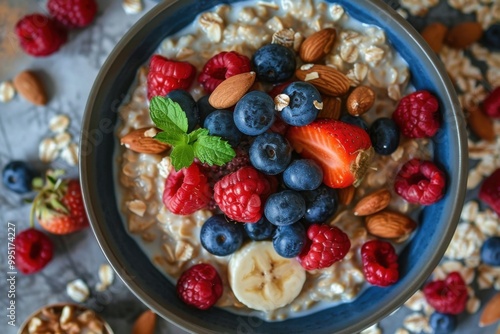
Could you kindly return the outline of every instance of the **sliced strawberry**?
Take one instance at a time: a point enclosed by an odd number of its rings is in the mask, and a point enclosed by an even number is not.
[[[342,188],[352,185],[350,184],[358,185],[364,176],[373,156],[373,150],[369,136],[366,131],[358,127],[339,121],[331,119],[319,119],[308,125],[299,127],[293,126],[288,129],[287,138],[290,142],[292,146],[302,157],[313,159],[321,165],[324,174],[323,181],[326,185],[335,188]]]
[[[147,80],[147,84],[148,100],[155,96],[164,96],[170,92],[170,91],[179,89],[188,90],[194,79],[196,72],[196,68],[188,62],[184,62],[171,60],[159,55],[155,55],[151,58]]]

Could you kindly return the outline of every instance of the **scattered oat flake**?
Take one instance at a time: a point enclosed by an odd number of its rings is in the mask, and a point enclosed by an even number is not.
[[[51,138],[45,138],[40,142],[39,147],[39,157],[41,161],[45,163],[49,163],[57,159],[59,153],[58,146],[55,140]]]
[[[140,13],[143,9],[143,7],[142,0],[123,0],[122,2],[122,6],[126,14],[135,14]]]
[[[3,81],[5,82],[0,82],[0,102],[7,103],[5,102],[10,102],[14,97],[16,93],[16,91],[12,82],[8,81]]]
[[[379,329],[378,324],[375,324],[371,326],[360,332],[360,334],[382,334],[382,332],[380,328]]]
[[[57,133],[61,133],[65,131],[68,127],[70,123],[70,118],[66,115],[62,114],[60,115],[56,115],[50,119],[49,124],[49,128],[52,132]]]
[[[403,328],[400,328],[396,329],[396,330],[394,334],[409,334],[411,333],[407,330]]]
[[[87,300],[89,296],[89,289],[85,282],[81,279],[76,279],[76,280],[69,282],[66,287],[66,291],[69,297],[76,302],[82,303],[83,302]]]
[[[57,134],[54,138],[55,143],[56,141],[57,147],[60,151],[61,150],[66,147],[71,143],[72,137],[68,132],[64,132]]]
[[[411,314],[405,318],[403,324],[405,328],[413,332],[419,333],[423,331],[424,332],[429,333],[433,332],[428,322],[428,318],[425,316],[419,313],[414,313],[412,314]]]
[[[69,145],[61,150],[61,158],[67,163],[71,166],[76,166],[78,163],[78,145],[75,143],[70,143]]]

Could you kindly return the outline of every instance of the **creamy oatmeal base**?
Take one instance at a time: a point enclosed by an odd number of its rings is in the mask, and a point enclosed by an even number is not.
[[[351,86],[367,85],[373,88],[377,95],[376,103],[369,112],[363,116],[370,124],[373,119],[383,116],[390,117],[399,99],[411,91],[409,84],[410,74],[406,64],[389,45],[384,32],[377,27],[365,25],[349,17],[340,5],[304,0],[298,1],[282,0],[280,5],[262,2],[247,7],[222,5],[199,16],[193,27],[163,41],[158,52],[168,58],[190,62],[200,71],[208,59],[222,51],[236,51],[249,57],[261,46],[271,42],[275,33],[287,29],[294,29],[288,43],[297,51],[304,38],[323,28],[334,27],[337,31],[336,45],[325,59],[325,63],[345,73],[351,81]],[[161,202],[165,180],[171,169],[170,157],[166,156],[136,153],[120,146],[116,158],[119,204],[129,231],[156,265],[164,271],[173,283],[186,268],[201,262],[208,262],[216,267],[224,283],[224,292],[216,305],[234,311],[249,312],[268,320],[281,320],[331,306],[335,303],[352,301],[366,285],[359,254],[361,245],[370,238],[364,226],[363,219],[352,215],[352,206],[340,206],[335,216],[329,224],[337,226],[347,233],[351,241],[351,249],[344,259],[328,268],[307,272],[307,278],[301,293],[291,304],[267,313],[250,310],[236,299],[230,288],[227,277],[227,268],[230,256],[218,257],[210,254],[201,247],[199,239],[200,228],[212,213],[207,210],[201,210],[190,216],[180,216],[170,213]],[[355,192],[353,204],[366,193],[387,187],[394,195],[389,208],[409,214],[417,209],[394,194],[392,183],[395,173],[403,163],[414,157],[425,159],[431,159],[431,149],[429,140],[406,140],[402,138],[398,149],[390,156],[376,156],[371,169]],[[147,67],[143,67],[138,72],[136,81],[130,93],[130,100],[120,108],[120,121],[116,134],[119,139],[133,130],[154,125],[149,116],[146,88]],[[203,89],[196,81],[190,90],[195,100],[204,95]],[[404,240],[397,240],[401,245]]]

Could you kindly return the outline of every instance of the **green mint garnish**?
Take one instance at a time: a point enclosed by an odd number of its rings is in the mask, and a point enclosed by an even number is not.
[[[152,99],[150,105],[150,115],[155,125],[163,131],[158,133],[154,138],[158,141],[172,145],[173,148],[170,154],[174,168],[177,170],[190,166],[196,156],[203,163],[211,165],[222,165],[234,159],[235,153],[230,144],[218,136],[209,135],[209,131],[203,128],[199,128],[187,134],[188,125],[188,121],[185,113],[182,109],[179,104],[168,98],[157,96]]]

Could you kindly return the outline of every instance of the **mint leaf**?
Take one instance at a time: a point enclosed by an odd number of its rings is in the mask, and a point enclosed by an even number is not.
[[[161,132],[159,133],[153,138],[161,142],[169,144],[173,146],[182,145],[182,144],[186,144],[189,142],[188,139],[188,135],[184,134],[177,134],[179,133],[174,134],[169,132]]]
[[[165,98],[160,96],[152,97],[150,104],[150,116],[156,126],[172,135],[179,134],[186,134],[188,127],[188,122],[186,114],[178,104],[169,98]]]
[[[190,133],[188,136],[189,139],[188,142],[191,143],[195,142],[199,137],[203,136],[207,136],[209,133],[208,129],[202,128],[198,128]]]
[[[194,151],[194,155],[202,162],[211,165],[218,165],[220,166],[232,160],[235,156],[235,152],[227,141],[223,140],[217,136],[210,136],[207,135],[198,137],[197,141],[193,145]]]
[[[177,171],[183,168],[191,165],[194,159],[194,151],[192,146],[185,144],[181,144],[183,145],[178,145],[174,147],[170,155],[172,163],[176,171]]]

